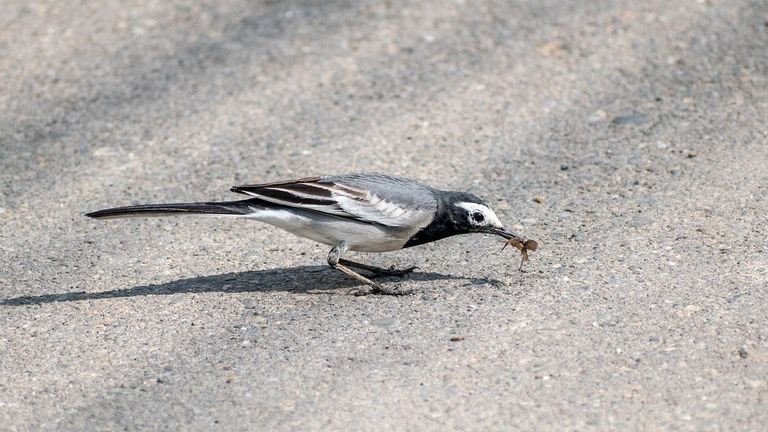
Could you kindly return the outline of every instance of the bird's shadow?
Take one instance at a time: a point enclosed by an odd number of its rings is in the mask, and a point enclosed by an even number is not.
[[[47,294],[34,296],[22,296],[0,300],[0,305],[9,306],[19,306],[37,304],[157,295],[168,295],[186,293],[198,293],[221,292],[230,293],[253,292],[274,292],[279,291],[297,293],[333,293],[346,294],[345,288],[359,287],[360,283],[323,266],[300,266],[286,269],[281,268],[255,271],[236,272],[181,279],[160,284],[143,285],[130,288],[96,292],[71,292]],[[414,272],[402,279],[420,282],[442,280],[465,280],[467,285],[485,284],[498,285],[504,283],[495,279],[455,276],[429,272]],[[396,283],[402,278],[388,277],[383,283]]]

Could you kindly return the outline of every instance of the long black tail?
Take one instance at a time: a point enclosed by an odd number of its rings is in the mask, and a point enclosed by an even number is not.
[[[262,201],[255,199],[248,199],[239,201],[221,202],[177,203],[140,205],[120,207],[100,210],[86,214],[85,216],[98,219],[137,217],[154,216],[163,216],[179,214],[206,215],[224,215],[243,216],[264,208]]]

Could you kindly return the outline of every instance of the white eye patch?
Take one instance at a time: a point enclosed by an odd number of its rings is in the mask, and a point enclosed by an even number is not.
[[[484,224],[497,227],[503,227],[503,225],[495,214],[493,210],[484,205],[475,203],[459,202],[455,204],[456,206],[467,210],[471,214],[475,212],[478,212],[483,214],[485,220]]]

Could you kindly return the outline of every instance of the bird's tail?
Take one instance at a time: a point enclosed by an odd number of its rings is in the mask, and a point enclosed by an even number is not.
[[[131,217],[139,217],[162,216],[183,214],[190,215],[216,215],[245,216],[263,208],[262,203],[254,199],[237,201],[219,202],[179,203],[138,205],[113,208],[100,210],[86,214],[85,216],[98,219],[126,218]]]

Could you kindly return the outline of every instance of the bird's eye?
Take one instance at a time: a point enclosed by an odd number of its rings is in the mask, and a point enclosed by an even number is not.
[[[472,215],[473,220],[478,223],[482,223],[484,221],[485,217],[482,212],[474,212]]]

